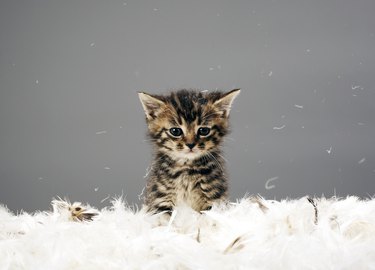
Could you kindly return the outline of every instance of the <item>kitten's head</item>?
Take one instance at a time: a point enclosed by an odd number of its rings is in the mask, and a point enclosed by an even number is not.
[[[219,147],[224,137],[228,132],[228,119],[231,105],[236,96],[240,93],[240,89],[236,89],[225,93],[216,91],[214,92],[205,92],[186,90],[180,90],[167,95],[151,95],[144,93],[139,93],[139,97],[145,112],[150,136],[158,150],[177,160],[192,160],[200,157]]]

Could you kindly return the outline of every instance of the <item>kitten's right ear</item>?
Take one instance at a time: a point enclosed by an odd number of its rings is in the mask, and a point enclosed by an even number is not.
[[[149,119],[150,120],[155,118],[157,114],[160,110],[165,104],[163,101],[155,97],[143,92],[139,92],[138,95],[143,107],[145,113],[148,120]]]

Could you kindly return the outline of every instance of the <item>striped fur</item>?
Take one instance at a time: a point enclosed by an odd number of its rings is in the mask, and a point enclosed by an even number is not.
[[[228,120],[231,104],[240,91],[239,88],[226,93],[220,92],[204,92],[189,90],[181,90],[173,92],[168,95],[151,95],[144,93],[138,93],[146,115],[146,120],[149,130],[148,134],[154,146],[154,159],[146,188],[145,204],[149,211],[155,213],[165,211],[170,212],[177,205],[185,204],[197,211],[208,210],[214,202],[226,199],[228,185],[225,170],[225,164],[221,151],[221,145],[224,137],[228,132]]]

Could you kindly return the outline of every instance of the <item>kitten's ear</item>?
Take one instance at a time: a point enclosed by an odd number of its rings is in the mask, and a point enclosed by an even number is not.
[[[234,100],[238,95],[240,93],[240,89],[235,89],[223,94],[223,95],[219,100],[215,101],[214,105],[221,111],[223,112],[223,117],[228,117],[230,112],[231,106]]]
[[[139,92],[138,95],[143,107],[145,113],[148,120],[149,119],[150,120],[155,118],[157,113],[165,104],[163,101],[155,97],[145,93],[141,92]]]

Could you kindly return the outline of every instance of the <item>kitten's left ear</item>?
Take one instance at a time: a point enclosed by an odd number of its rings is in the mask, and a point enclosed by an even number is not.
[[[155,118],[157,114],[165,104],[164,102],[156,97],[152,96],[146,93],[140,92],[138,94],[143,107],[145,113],[148,120],[154,119]]]
[[[234,89],[224,94],[219,100],[215,101],[214,105],[220,110],[223,111],[223,117],[228,117],[230,112],[231,106],[234,100],[238,95],[240,93],[240,89]]]

